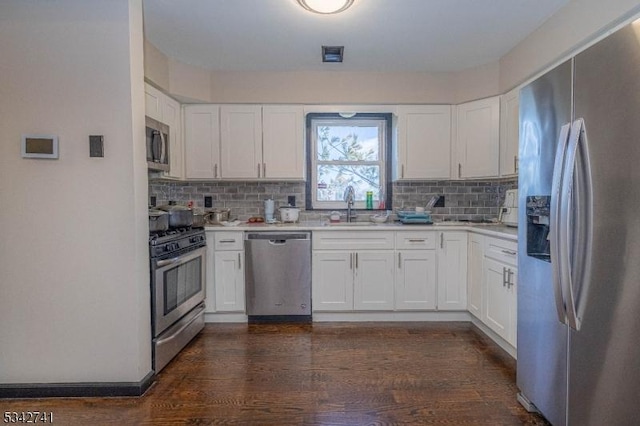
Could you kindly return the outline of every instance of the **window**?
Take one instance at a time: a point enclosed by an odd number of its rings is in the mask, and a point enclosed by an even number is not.
[[[391,114],[358,114],[348,118],[335,114],[318,114],[307,115],[308,170],[307,209],[341,209],[346,207],[343,197],[346,188],[350,185],[354,188],[355,196],[354,208],[365,209],[367,191],[373,192],[374,208],[378,208],[382,199],[386,208],[390,208],[391,191],[390,176],[390,152]]]

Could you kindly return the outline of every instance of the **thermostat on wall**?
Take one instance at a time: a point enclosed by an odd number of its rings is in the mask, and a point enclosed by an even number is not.
[[[58,146],[58,137],[55,135],[36,135],[30,134],[28,135],[22,135],[22,140],[21,153],[23,158],[35,158],[54,159],[58,159],[59,155]]]

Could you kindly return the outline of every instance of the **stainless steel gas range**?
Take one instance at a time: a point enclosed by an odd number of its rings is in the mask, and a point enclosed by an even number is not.
[[[180,228],[151,234],[149,241],[150,253],[152,330],[153,336],[153,369],[157,373],[169,363],[204,327],[204,320],[206,241],[204,229]]]

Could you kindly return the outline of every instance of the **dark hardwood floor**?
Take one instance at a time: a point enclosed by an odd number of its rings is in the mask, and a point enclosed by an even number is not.
[[[432,424],[455,425],[547,425],[544,419],[526,412],[516,401],[515,362],[469,323],[316,323],[312,325],[264,325],[208,324],[199,336],[159,374],[157,382],[141,398],[78,398],[11,400],[0,400],[1,411],[52,411],[55,424],[66,425],[217,425],[413,425]]]

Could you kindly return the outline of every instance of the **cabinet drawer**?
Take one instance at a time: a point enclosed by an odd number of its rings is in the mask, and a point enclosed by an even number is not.
[[[244,233],[240,231],[234,232],[215,232],[214,237],[214,248],[216,251],[235,250],[243,250],[243,239]]]
[[[485,237],[485,257],[492,258],[501,262],[512,265],[517,265],[517,242],[504,240],[489,237]]]
[[[370,249],[374,250],[385,249],[394,249],[394,233],[389,231],[321,231],[313,233],[313,250],[365,250]]]
[[[414,231],[400,231],[396,233],[396,249],[435,249],[436,245],[436,232],[424,231],[412,232]]]

